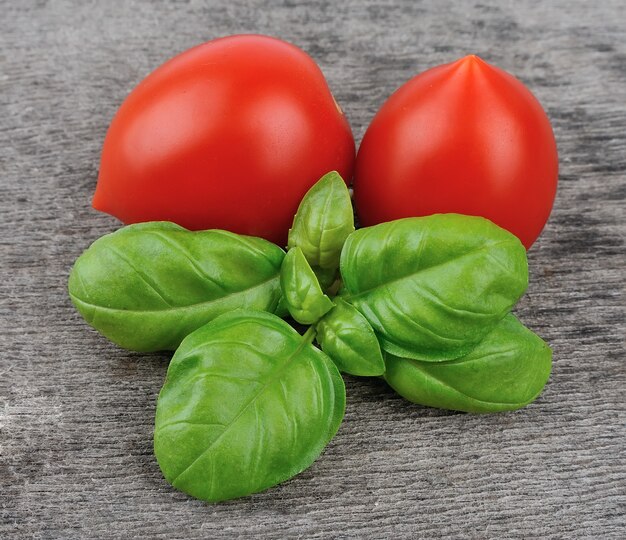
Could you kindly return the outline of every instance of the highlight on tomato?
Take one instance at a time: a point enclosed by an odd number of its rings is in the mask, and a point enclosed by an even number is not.
[[[130,93],[113,118],[104,142],[97,186],[93,200],[94,208],[114,215],[125,223],[168,220],[193,230],[216,228],[265,238],[284,246],[292,219],[304,194],[325,173],[336,169],[347,181],[352,177],[355,153],[354,141],[349,124],[335,100],[319,67],[305,52],[293,45],[274,38],[258,35],[237,35],[214,40],[186,51],[157,68]]]
[[[558,174],[557,148],[549,119],[538,101],[517,78],[471,54],[455,62],[435,67],[418,75],[399,88],[382,106],[366,131],[357,156],[354,185],[355,206],[361,225],[367,226],[404,217],[446,213],[458,213],[485,217],[513,233],[529,248],[541,232],[550,214],[556,193]]]

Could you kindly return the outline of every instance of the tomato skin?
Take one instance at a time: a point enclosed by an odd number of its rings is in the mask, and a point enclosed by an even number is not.
[[[335,101],[320,69],[308,55],[295,46],[271,37],[255,35],[239,35],[214,40],[186,51],[157,68],[132,91],[116,113],[104,140],[98,182],[92,205],[97,209],[114,215],[125,223],[168,219],[192,230],[217,228],[258,236],[285,246],[291,221],[304,194],[323,174],[336,169],[348,182],[352,177],[355,154],[354,140],[348,122]]]
[[[549,216],[556,192],[558,173],[558,158],[556,145],[550,122],[538,101],[521,82],[506,72],[471,55],[454,62],[429,69],[405,83],[383,104],[368,128],[358,151],[354,184],[355,204],[360,223],[366,226],[399,218],[452,212],[485,217],[518,236],[528,249],[541,232]]]

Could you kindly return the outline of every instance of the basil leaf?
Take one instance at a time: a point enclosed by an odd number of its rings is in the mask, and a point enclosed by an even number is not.
[[[176,352],[169,366],[166,382],[159,395],[155,422],[154,449],[160,467],[166,479],[176,488],[202,500],[219,501],[239,497],[264,490],[290,478],[309,467],[336,433],[344,415],[345,405],[345,387],[337,368],[325,354],[311,344],[313,329],[302,336],[278,317],[267,313],[240,310],[223,315],[188,336]]]
[[[333,307],[332,300],[322,292],[316,276],[303,254],[301,249],[297,247],[288,251],[283,261],[280,274],[280,284],[284,300],[291,315],[296,321],[302,324],[312,324],[316,322]]]
[[[477,413],[485,413],[518,409],[534,401],[548,380],[551,368],[551,350],[543,340],[520,323],[513,315],[508,314],[496,327],[474,350],[464,357],[451,361],[436,363],[399,358],[387,353],[385,359],[387,367],[385,378],[392,388],[405,398],[416,403],[428,406]]]
[[[322,349],[335,363],[340,371],[353,375],[362,376],[379,376],[384,373],[385,367],[379,343],[373,330],[365,318],[352,306],[337,297],[334,301],[336,306],[318,322],[316,327],[318,332],[316,338]]]
[[[72,301],[85,320],[106,337],[124,348],[139,351],[174,350],[187,334],[224,312],[243,307],[271,311],[276,309],[280,298],[279,271],[284,255],[284,251],[268,241],[218,230],[192,232],[169,222],[152,222],[127,226],[94,242],[77,260],[70,274],[68,288]]]
[[[455,214],[441,214],[425,217],[403,219],[358,230],[349,237],[342,252],[341,273],[346,291],[341,295],[364,315],[377,333],[383,349],[395,355],[429,361],[439,361],[457,358],[466,354],[478,344],[509,311],[526,289],[528,281],[526,250],[515,236],[485,219]]]
[[[308,262],[313,266],[318,266],[324,269],[338,269],[341,250],[346,239],[354,230],[354,216],[349,192],[345,183],[337,172],[332,171],[321,178],[307,193],[300,204],[288,237],[288,248],[300,247]]]

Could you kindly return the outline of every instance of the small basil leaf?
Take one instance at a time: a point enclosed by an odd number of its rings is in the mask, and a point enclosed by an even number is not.
[[[316,322],[333,307],[333,303],[322,291],[316,276],[303,254],[300,248],[295,248],[288,251],[284,258],[280,273],[280,284],[284,300],[291,315],[296,321],[302,324],[312,324]]]
[[[271,311],[277,308],[280,296],[279,272],[285,252],[273,244],[261,239],[218,230],[192,232],[168,222],[152,222],[130,225],[97,240],[78,258],[70,274],[68,286],[71,299],[85,320],[106,337],[124,348],[143,352],[175,349],[186,335],[222,313],[241,307]]]
[[[164,476],[174,487],[200,499],[214,502],[243,496],[264,490],[296,475],[311,465],[338,430],[345,411],[345,387],[337,368],[325,354],[311,344],[312,330],[301,336],[285,322],[272,314],[239,310],[224,315],[192,333],[184,340],[171,361],[164,386],[159,395],[155,420],[154,451]]]
[[[518,409],[534,401],[540,393],[548,379],[551,368],[551,350],[544,341],[521,324],[513,315],[508,314],[496,327],[474,350],[464,357],[451,361],[436,363],[399,358],[387,353],[385,359],[387,368],[385,378],[392,388],[405,398],[416,403],[428,406],[477,413],[485,413]]]
[[[377,333],[383,349],[395,355],[429,361],[441,361],[460,357],[472,350],[509,311],[526,289],[528,281],[526,250],[515,236],[485,219],[455,214],[441,214],[419,218],[408,218],[361,229],[350,235],[343,249],[341,260],[341,273],[346,291],[344,298],[363,314]]]
[[[354,230],[354,216],[349,192],[345,183],[339,174],[333,171],[322,177],[307,193],[300,204],[288,237],[288,248],[300,247],[308,262],[313,266],[318,266],[324,269],[338,269],[341,250],[346,239]]]
[[[353,375],[362,376],[379,376],[384,373],[385,367],[379,343],[373,330],[365,318],[351,305],[338,298],[335,301],[336,306],[317,323],[317,334],[316,338],[322,349],[335,363],[340,371]]]

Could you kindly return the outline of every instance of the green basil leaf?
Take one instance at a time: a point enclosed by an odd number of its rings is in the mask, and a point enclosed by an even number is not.
[[[279,273],[284,251],[268,241],[218,230],[192,232],[168,222],[153,222],[127,226],[94,242],[77,260],[70,274],[68,288],[72,301],[85,320],[105,336],[122,347],[137,351],[174,350],[187,334],[219,315],[233,309],[244,307],[261,310],[275,311],[280,298]]]
[[[296,321],[302,324],[312,324],[316,322],[333,307],[332,300],[322,292],[316,276],[303,254],[301,249],[297,247],[288,251],[284,258],[280,273],[280,284],[284,300],[291,315]]]
[[[321,178],[307,193],[300,204],[288,237],[288,248],[300,247],[309,263],[313,266],[318,266],[324,269],[338,269],[341,250],[346,239],[354,230],[354,216],[349,192],[345,183],[337,172],[332,171]]]
[[[309,467],[336,433],[344,415],[345,405],[345,387],[337,368],[324,353],[312,345],[313,329],[301,336],[285,322],[272,314],[239,310],[221,316],[188,336],[176,352],[169,366],[166,382],[159,395],[155,423],[154,446],[156,456],[164,476],[174,487],[200,499],[214,502],[243,496],[264,490],[288,479]]]
[[[378,334],[382,348],[394,355],[428,361],[439,361],[457,358],[466,354],[480,342],[510,310],[526,289],[528,281],[526,250],[515,236],[485,219],[455,214],[440,214],[426,217],[402,219],[358,230],[349,237],[342,252],[341,273],[346,291],[342,296],[363,314]]]
[[[548,380],[551,368],[551,350],[545,342],[519,322],[513,315],[509,313],[496,327],[474,350],[464,357],[451,361],[436,363],[399,358],[387,352],[385,359],[387,368],[385,378],[392,388],[405,398],[416,403],[433,407],[480,413],[494,412],[518,409],[534,401]]]
[[[336,306],[317,323],[317,334],[316,338],[322,349],[335,363],[340,371],[353,375],[362,376],[380,376],[385,372],[385,366],[380,347],[374,331],[363,315],[352,306],[339,298],[334,300]]]

